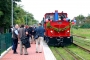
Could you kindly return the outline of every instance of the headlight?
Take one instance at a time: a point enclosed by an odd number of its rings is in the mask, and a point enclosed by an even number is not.
[[[69,32],[69,31],[70,30],[66,31]]]
[[[50,32],[52,33],[54,31],[51,30]]]
[[[71,37],[66,37],[69,38]]]

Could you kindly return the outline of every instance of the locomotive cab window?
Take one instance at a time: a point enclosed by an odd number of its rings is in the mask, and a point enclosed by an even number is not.
[[[45,17],[45,19],[49,20],[53,20],[54,19],[54,15],[50,14],[47,14]]]

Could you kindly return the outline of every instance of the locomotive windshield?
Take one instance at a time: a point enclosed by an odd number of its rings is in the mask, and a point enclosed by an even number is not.
[[[59,17],[59,19],[64,20],[62,19],[67,18],[67,15],[65,14],[60,14]]]
[[[54,19],[54,14],[52,15],[48,14],[48,16],[47,14],[45,19],[55,20]]]
[[[55,13],[46,13],[45,16],[45,20],[55,20],[55,16],[56,18]],[[67,13],[58,13],[58,14],[57,18],[61,20],[63,19],[61,18],[65,19],[63,18],[67,18]]]

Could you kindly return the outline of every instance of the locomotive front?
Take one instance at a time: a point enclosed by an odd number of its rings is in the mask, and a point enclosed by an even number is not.
[[[74,43],[73,42],[73,37],[71,35],[71,31],[70,30],[71,26],[69,18],[67,21],[67,13],[62,13],[64,12],[58,13],[58,11],[55,11],[55,13],[47,13],[45,14],[44,23],[44,27],[46,31],[45,34],[46,32],[46,39],[48,42],[47,41],[48,45],[55,46],[64,46],[70,44]]]

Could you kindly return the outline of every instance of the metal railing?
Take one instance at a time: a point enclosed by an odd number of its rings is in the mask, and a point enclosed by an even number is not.
[[[12,42],[11,33],[6,33],[4,34],[0,34],[0,55],[12,45]]]

